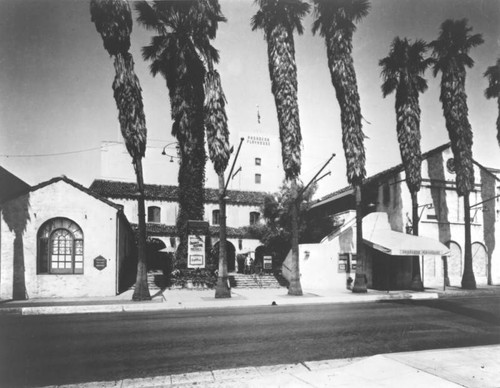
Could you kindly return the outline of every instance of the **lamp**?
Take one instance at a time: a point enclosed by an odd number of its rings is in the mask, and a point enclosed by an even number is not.
[[[179,158],[179,156],[177,156],[179,152],[179,146],[177,142],[173,142],[164,146],[162,151],[161,154],[166,156],[170,157],[170,163],[172,163],[175,161],[172,159],[176,158]],[[166,150],[172,149],[175,144],[175,147],[177,155],[172,155],[166,152]]]
[[[433,209],[434,207],[433,203],[429,203],[422,205],[418,206],[418,208],[422,207],[422,209],[419,215],[418,220],[420,221],[421,218],[425,209]]]

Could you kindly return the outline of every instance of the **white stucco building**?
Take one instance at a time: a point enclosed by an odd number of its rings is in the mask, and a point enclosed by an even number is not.
[[[245,228],[250,225],[261,222],[261,207],[266,193],[262,192],[228,190],[226,202],[228,254],[228,267],[230,271],[235,270],[237,254],[253,253],[261,245],[258,239],[253,238]],[[167,249],[175,250],[179,243],[178,234],[175,226],[178,212],[178,186],[156,185],[146,184],[145,189],[145,198],[147,235],[163,242]],[[99,179],[94,181],[90,187],[92,191],[122,206],[125,215],[131,223],[133,228],[137,228],[138,219],[137,194],[136,184],[129,182],[123,182]],[[217,189],[205,188],[205,203],[204,207],[205,219],[209,224],[209,231],[211,238],[211,245],[216,246],[219,240],[219,225],[220,219],[218,199],[219,193]]]
[[[58,177],[29,188],[4,201],[1,205],[0,238],[0,299],[101,296],[113,296],[134,283],[136,261],[133,232],[120,206],[102,197],[65,177]]]
[[[277,192],[284,178],[281,157],[281,146],[279,138],[259,131],[254,132],[241,132],[235,137],[237,141],[233,144],[234,148],[226,173],[226,177],[229,181],[228,190],[248,191]],[[170,143],[160,140],[148,139],[146,153],[143,163],[144,179],[145,183],[170,186],[178,186],[178,160],[176,147],[177,143]],[[127,182],[135,182],[136,178],[131,163],[131,159],[124,145],[123,140],[103,142],[101,148],[101,170],[100,179]],[[218,178],[209,159],[207,157],[205,187],[214,189],[218,188]],[[241,138],[244,138],[231,178],[228,177]]]
[[[421,276],[425,286],[442,286],[446,274],[451,286],[460,286],[464,267],[464,211],[463,198],[458,196],[455,186],[455,174],[452,160],[453,156],[449,143],[422,154],[422,185],[418,193],[419,215],[419,235],[444,244],[449,250],[449,256],[431,254],[421,254]],[[470,195],[471,237],[474,275],[477,285],[500,284],[500,249],[496,243],[500,238],[500,214],[499,205],[500,181],[493,170],[474,162],[475,185]],[[374,213],[383,214],[388,222],[387,229],[391,232],[410,233],[412,208],[411,197],[405,181],[405,173],[402,165],[398,165],[368,178],[363,183],[362,194],[365,218]],[[363,220],[363,237],[369,256],[365,267],[369,287],[384,289],[388,286],[401,289],[408,288],[411,281],[411,259],[397,254],[391,254],[393,244],[388,240],[388,246],[384,247],[370,237],[383,224],[377,224],[370,230]],[[327,276],[326,287],[345,286],[346,274],[354,277],[354,269],[346,263],[355,263],[355,234],[342,223],[334,237],[349,232],[349,243],[344,242],[342,249],[330,249],[330,254],[323,257],[310,257],[318,263],[328,258],[331,262],[331,271]],[[348,209],[355,209],[354,193],[352,187],[345,187],[319,200],[313,204],[308,214],[310,218],[329,217],[345,214]],[[305,250],[313,251],[304,246],[300,252],[301,260],[306,256]],[[307,277],[308,268],[313,264],[305,264],[303,275]],[[332,244],[327,238],[322,244]],[[422,244],[422,253],[426,251]]]

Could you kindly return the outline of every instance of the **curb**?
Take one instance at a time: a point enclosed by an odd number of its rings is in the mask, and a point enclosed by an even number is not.
[[[305,305],[359,303],[374,302],[392,300],[416,300],[439,299],[438,293],[425,292],[427,293],[408,293],[379,295],[367,295],[323,297],[300,299],[302,297],[295,297],[279,296],[265,300],[225,300],[199,301],[187,303],[178,302],[178,305],[167,304],[166,302],[150,304],[109,304],[101,305],[97,304],[81,305],[49,306],[0,307],[0,316],[5,315],[53,315],[76,314],[111,313],[130,312],[161,311],[200,309],[227,308],[261,307],[270,306],[274,303],[276,307],[282,306]]]

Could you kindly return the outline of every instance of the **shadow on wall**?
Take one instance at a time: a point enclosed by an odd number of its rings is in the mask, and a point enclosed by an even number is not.
[[[395,178],[387,181],[381,186],[381,197],[378,201],[377,211],[388,213],[388,219],[392,230],[400,232],[404,232],[403,206],[402,195],[402,185],[397,183],[401,181],[401,173],[398,173]]]
[[[488,173],[481,168],[480,179],[481,177],[481,201],[485,201],[483,208],[483,227],[484,241],[486,245],[488,258],[487,269],[487,279],[488,285],[492,285],[491,270],[491,265],[492,257],[495,247],[495,232],[496,210],[496,200],[494,199],[496,194],[496,180]]]
[[[9,230],[15,234],[13,250],[14,255],[13,260],[13,300],[24,300],[28,299],[25,280],[25,269],[24,250],[23,237],[29,220],[30,222],[29,209],[30,205],[29,200],[29,193],[2,204],[2,212],[4,220],[9,228]]]
[[[444,244],[449,244],[451,237],[450,225],[448,216],[449,212],[446,199],[446,188],[438,185],[431,183],[431,193],[432,201],[438,222],[439,237],[439,241]],[[442,152],[428,157],[427,162],[428,174],[431,182],[445,182],[444,163]],[[448,258],[444,256],[444,268],[446,281],[446,285],[449,285],[448,268]]]

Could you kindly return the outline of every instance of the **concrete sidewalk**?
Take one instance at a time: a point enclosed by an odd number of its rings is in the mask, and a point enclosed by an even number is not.
[[[328,290],[304,290],[304,296],[288,296],[286,288],[266,289],[232,289],[231,298],[223,299],[215,299],[215,290],[197,290],[177,289],[161,291],[152,289],[153,300],[142,302],[131,302],[132,290],[114,297],[100,298],[31,299],[26,301],[0,301],[0,315],[14,314],[19,315],[98,313],[149,311],[213,308],[257,306],[286,305],[336,303],[348,303],[373,302],[386,300],[417,299],[432,299],[461,296],[471,296],[500,295],[500,286],[485,286],[473,291],[469,291],[454,287],[449,287],[446,291],[430,288],[423,292],[405,291],[382,291],[370,290],[365,294],[355,294],[346,289]]]
[[[444,388],[451,387],[489,388],[500,387],[500,345],[386,354],[363,358],[314,361],[297,364],[279,365],[208,371],[176,375],[158,376],[147,378],[97,382],[59,386],[66,388],[86,387],[121,388],[131,387],[135,388],[158,387],[205,387],[209,388],[224,387],[260,388],[265,387],[334,387],[338,388],[365,387],[377,387],[384,388],[404,386],[405,388],[420,387]]]

